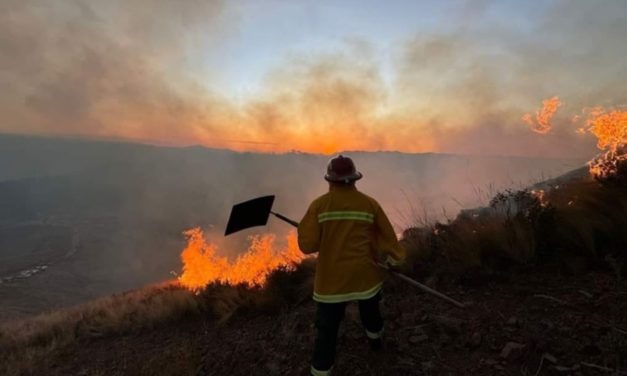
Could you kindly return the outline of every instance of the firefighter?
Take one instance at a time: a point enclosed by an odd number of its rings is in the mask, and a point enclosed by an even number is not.
[[[371,349],[376,352],[382,348],[383,321],[379,308],[382,284],[385,273],[376,263],[383,258],[389,266],[395,267],[404,261],[405,252],[399,243],[390,221],[376,200],[358,191],[354,183],[363,177],[357,170],[351,158],[339,155],[329,161],[325,178],[329,183],[329,191],[312,202],[298,227],[298,243],[302,252],[307,254],[318,253],[313,298],[317,303],[315,323],[317,331],[311,367],[311,376],[330,375],[335,359],[337,333],[344,314],[346,302],[358,301],[360,315]]]

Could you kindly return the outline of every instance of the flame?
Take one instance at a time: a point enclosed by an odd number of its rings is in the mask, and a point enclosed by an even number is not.
[[[589,131],[597,137],[598,141],[597,145],[600,150],[609,150],[613,152],[617,152],[619,148],[627,144],[627,111],[614,110],[609,112],[597,107],[592,110],[588,119],[587,123],[589,127]]]
[[[589,162],[589,170],[591,175],[597,178],[606,178],[617,174],[619,165],[627,160],[627,111],[615,110],[608,111],[600,107],[596,107],[589,110],[589,115],[586,123],[588,131],[597,137],[597,147],[606,152]]]
[[[197,291],[214,282],[219,282],[233,285],[244,284],[251,286],[263,285],[270,273],[280,267],[292,268],[304,258],[297,245],[296,233],[292,232],[288,235],[286,248],[278,252],[275,248],[276,235],[270,234],[251,237],[251,243],[247,251],[232,262],[225,257],[218,255],[216,246],[206,241],[203,231],[199,228],[194,228],[184,232],[188,242],[186,247],[181,254],[181,259],[183,264],[182,273],[178,280],[181,285],[190,290]]]
[[[537,133],[542,134],[547,134],[551,130],[552,126],[550,121],[556,112],[558,108],[562,104],[558,97],[554,95],[554,97],[547,99],[542,102],[543,106],[541,109],[536,112],[535,122],[531,113],[527,113],[523,115],[522,120],[530,126],[531,130]]]
[[[587,119],[584,126],[578,126],[575,132],[581,135],[591,133],[597,138],[597,147],[604,152],[589,162],[589,173],[596,178],[606,178],[617,174],[621,163],[627,163],[627,110],[607,110],[602,107],[583,108],[582,114],[587,114]],[[543,101],[543,107],[535,115],[535,119],[531,113],[527,113],[522,116],[522,120],[530,126],[532,131],[542,134],[547,134],[551,129],[551,119],[561,104],[559,97],[555,96]],[[577,115],[572,116],[571,122],[576,125],[582,119],[582,115]]]
[[[549,203],[546,198],[545,190],[541,189],[536,189],[538,190],[531,190],[530,192],[531,196],[538,200],[539,204],[540,202],[541,207],[547,207]],[[560,188],[556,185],[556,189]]]

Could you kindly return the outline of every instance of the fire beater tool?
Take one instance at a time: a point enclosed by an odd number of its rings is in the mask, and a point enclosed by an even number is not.
[[[269,195],[256,198],[234,205],[231,212],[225,231],[225,236],[252,227],[266,225],[271,214],[281,220],[288,223],[294,227],[298,227],[298,222],[271,210],[275,197],[274,195]],[[378,266],[386,270],[392,275],[432,295],[440,298],[460,308],[465,308],[464,304],[449,297],[420,283],[401,273],[390,269],[387,265],[381,263],[377,263]]]

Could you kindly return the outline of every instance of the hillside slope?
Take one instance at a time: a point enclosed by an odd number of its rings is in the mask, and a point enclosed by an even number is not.
[[[225,239],[221,235],[232,204],[261,195],[276,194],[275,210],[294,218],[302,216],[309,201],[326,189],[322,176],[328,156],[297,153],[277,154],[240,153],[199,147],[177,148],[116,142],[103,142],[75,139],[61,139],[0,134],[0,302],[0,321],[73,305],[108,294],[134,289],[172,277],[171,271],[180,272],[180,253],[185,244],[182,231],[199,225],[234,254],[247,247],[248,235],[263,232],[281,234],[288,229],[281,223],[272,220],[268,227],[248,230]],[[359,187],[380,201],[400,230],[414,223],[414,207],[422,212],[422,206],[433,215],[454,215],[462,205],[476,205],[488,199],[492,190],[531,182],[566,171],[581,161],[534,158],[464,156],[458,155],[351,152],[365,176]],[[45,271],[30,275],[34,269]]]
[[[403,241],[411,256],[404,272],[467,304],[463,310],[415,290],[399,280],[389,279],[385,285],[386,351],[380,354],[368,353],[355,306],[349,307],[340,335],[336,375],[448,375],[543,374],[593,375],[626,373],[627,343],[627,287],[624,274],[627,258],[627,239],[620,230],[626,228],[627,192],[622,179],[596,181],[580,171],[544,184],[549,191],[506,192],[495,197],[489,207],[460,214],[454,221],[405,230]],[[313,340],[313,316],[315,307],[310,298],[314,260],[307,260],[291,270],[279,270],[270,275],[265,288],[214,284],[197,294],[183,289],[174,283],[103,299],[72,310],[54,312],[35,319],[0,326],[0,372],[8,374],[59,375],[73,374],[92,375],[207,375],[306,374]]]
[[[467,309],[460,309],[425,295],[396,281],[388,281],[383,308],[386,320],[386,351],[378,355],[369,352],[355,306],[349,306],[339,339],[336,375],[459,375],[531,374],[602,375],[627,356],[627,317],[621,313],[627,308],[627,286],[610,273],[590,273],[576,278],[535,271],[510,274],[506,279],[478,284],[449,286],[443,292],[471,304]],[[40,375],[262,375],[307,375],[314,332],[313,326],[314,304],[308,299],[304,303],[271,314],[241,313],[225,324],[217,324],[212,317],[193,315],[155,328],[126,334],[83,339],[67,347],[59,348],[27,365],[25,374]]]

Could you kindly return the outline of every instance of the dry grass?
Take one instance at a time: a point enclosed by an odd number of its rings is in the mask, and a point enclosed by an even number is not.
[[[35,317],[6,323],[0,325],[0,374],[13,375],[33,373],[35,365],[40,365],[54,352],[78,340],[140,331],[155,328],[186,316],[203,315],[213,318],[218,323],[224,323],[235,314],[247,312],[277,312],[284,308],[310,298],[312,289],[313,269],[312,261],[308,260],[293,270],[280,269],[271,274],[265,287],[233,286],[217,284],[211,285],[199,293],[194,293],[180,287],[174,282],[99,299],[79,306],[42,314]]]
[[[167,321],[175,320],[185,315],[199,312],[204,309],[204,302],[195,295],[172,284],[166,284],[99,299],[83,305],[42,314],[35,317],[6,323],[0,326],[0,374],[17,374],[33,371],[30,367],[48,354],[79,339],[107,336],[113,334],[130,332],[153,327]]]
[[[562,185],[556,184],[541,195],[531,190],[507,191],[496,195],[486,208],[464,211],[455,219],[446,223],[437,223],[431,226],[412,228],[405,231],[404,240],[412,261],[423,265],[409,263],[417,276],[459,277],[479,270],[483,273],[490,272],[506,272],[509,268],[521,265],[554,265],[567,272],[574,273],[593,266],[606,267],[605,259],[609,254],[624,263],[627,257],[627,187],[624,179],[597,181],[590,178],[581,178]]]

